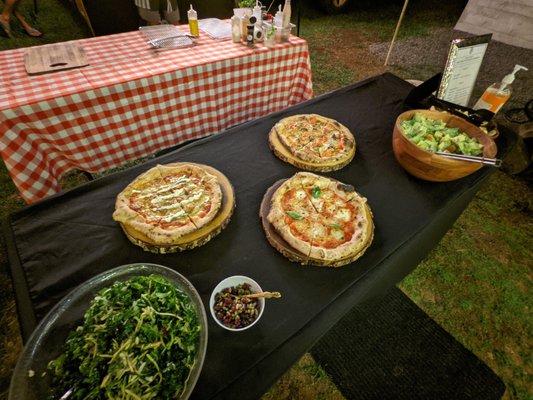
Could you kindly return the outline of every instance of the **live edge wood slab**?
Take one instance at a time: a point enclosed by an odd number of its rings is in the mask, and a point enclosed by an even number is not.
[[[233,187],[227,177],[215,168],[203,164],[187,163],[201,167],[209,173],[217,177],[222,193],[222,203],[219,212],[211,222],[198,230],[180,238],[173,243],[167,245],[153,244],[147,236],[135,229],[121,224],[123,231],[131,242],[149,252],[163,254],[172,253],[192,249],[205,244],[221,232],[229,223],[236,204],[234,191]]]
[[[281,237],[269,221],[267,217],[270,211],[272,197],[276,191],[287,179],[283,179],[274,183],[266,192],[261,203],[259,215],[268,241],[274,248],[291,261],[296,262],[302,265],[330,267],[339,267],[344,266],[353,262],[362,256],[371,244],[374,236],[374,226],[371,222],[371,233],[368,238],[367,242],[360,252],[345,258],[338,260],[322,260],[309,257],[298,250],[294,248]],[[372,221],[372,214],[369,207],[364,207],[368,217]]]

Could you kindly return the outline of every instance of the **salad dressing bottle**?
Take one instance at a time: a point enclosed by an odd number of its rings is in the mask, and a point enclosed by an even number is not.
[[[283,9],[283,17],[282,26],[283,28],[287,28],[290,26],[291,16],[291,4],[290,0],[285,0],[285,3]]]
[[[515,65],[513,72],[505,76],[500,83],[495,83],[487,88],[481,97],[476,103],[473,108],[476,109],[485,109],[495,113],[499,111],[503,105],[507,102],[511,95],[511,90],[510,86],[513,82],[515,78],[515,74],[522,69],[528,71],[526,67],[519,65]]]
[[[193,8],[192,4],[191,4],[187,14],[188,16],[188,21],[189,25],[190,33],[192,36],[199,37],[199,30],[197,13]]]

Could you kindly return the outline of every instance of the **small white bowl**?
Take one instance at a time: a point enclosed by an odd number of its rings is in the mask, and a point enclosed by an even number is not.
[[[238,332],[243,331],[250,328],[256,324],[262,316],[265,306],[265,298],[258,298],[260,307],[259,314],[253,323],[245,327],[237,329],[228,327],[226,326],[216,317],[214,309],[215,299],[216,294],[220,292],[224,289],[229,287],[233,287],[244,283],[248,283],[251,287],[253,293],[257,293],[263,291],[257,282],[250,278],[245,276],[237,276],[239,275],[226,278],[219,283],[214,289],[211,295],[209,304],[212,317],[218,325],[227,330],[232,331]]]

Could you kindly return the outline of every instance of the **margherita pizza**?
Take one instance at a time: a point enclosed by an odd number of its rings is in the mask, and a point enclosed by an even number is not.
[[[300,252],[311,261],[315,260],[324,265],[343,265],[354,260],[362,255],[373,239],[373,228],[372,215],[366,199],[357,194],[352,186],[343,184],[335,180],[306,172],[300,172],[283,183],[273,194],[267,219],[281,237],[293,248]]]
[[[278,157],[301,168],[316,171],[329,171],[342,168],[352,160],[355,152],[355,139],[351,132],[344,126],[335,120],[314,114],[298,115],[285,118],[278,122],[272,129],[269,136],[270,146]]]
[[[198,230],[213,220],[221,206],[222,192],[217,178],[198,165],[193,164],[177,163],[178,164],[159,165],[142,174],[131,183],[118,195],[113,219],[119,222],[126,228],[132,228],[149,239],[152,245],[171,245],[181,238]]]

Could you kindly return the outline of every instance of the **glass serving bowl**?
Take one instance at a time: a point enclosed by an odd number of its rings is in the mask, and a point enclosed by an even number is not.
[[[154,274],[163,276],[172,282],[190,298],[196,310],[201,328],[197,356],[183,392],[179,400],[188,399],[193,390],[201,371],[206,353],[208,333],[206,314],[200,297],[193,285],[183,276],[177,272],[164,266],[142,263],[144,264],[131,264],[118,267],[98,275],[80,285],[63,298],[45,317],[36,328],[28,340],[15,368],[10,385],[8,400],[40,400],[48,398],[50,383],[50,374],[42,375],[47,369],[48,362],[58,357],[62,351],[66,339],[70,331],[81,324],[83,315],[88,308],[91,301],[102,288],[107,287],[118,281],[125,281],[136,276],[144,276]]]

